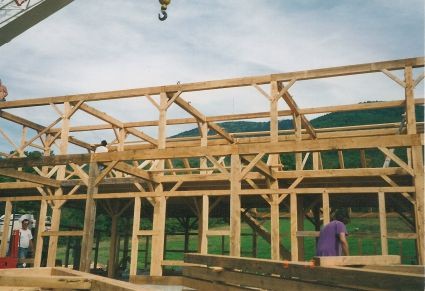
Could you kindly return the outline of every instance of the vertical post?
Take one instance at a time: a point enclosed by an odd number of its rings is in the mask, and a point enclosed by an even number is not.
[[[338,159],[340,168],[343,169],[345,168],[344,159],[342,150],[338,150]]]
[[[378,195],[379,214],[380,226],[380,233],[381,247],[381,251],[382,255],[388,255],[388,250],[387,229],[386,209],[385,198],[385,193],[383,192],[379,192]]]
[[[270,205],[271,211],[270,209],[271,221],[271,258],[273,260],[280,260],[280,237],[279,233],[280,225],[279,209],[279,205],[277,201],[276,200],[278,199],[273,199],[272,203]],[[273,194],[274,195],[278,196],[279,195]]]
[[[298,228],[297,201],[297,197],[296,192],[292,192],[291,194],[290,192],[290,223],[291,245],[291,260],[294,261],[298,261],[298,245],[297,232]]]
[[[152,237],[151,261],[150,276],[162,276],[162,267],[161,263],[163,259],[164,251],[165,222],[166,218],[166,200],[164,196],[155,198],[153,221],[153,230],[155,233]],[[166,149],[166,118],[168,97],[166,92],[160,92],[160,99],[159,121],[158,130],[158,149]],[[163,186],[161,183],[155,186],[155,192],[163,193]],[[164,170],[164,160],[160,160],[156,169]]]
[[[164,251],[165,222],[166,216],[166,200],[164,196],[156,198],[154,207],[153,222],[153,230],[155,233],[152,237],[151,259],[151,263],[150,276],[162,276],[162,267],[161,263],[163,259]],[[156,188],[156,192],[163,192],[162,185],[163,184],[159,184]]]
[[[62,118],[61,136],[60,141],[59,154],[63,155],[67,154],[69,134],[70,122],[69,115],[71,111],[71,107],[69,102],[64,102],[64,114]],[[49,244],[47,260],[47,267],[55,267],[56,254],[57,250],[58,236],[49,236]],[[53,207],[51,223],[51,231],[59,231],[61,212],[61,205],[62,207],[61,201],[56,200]],[[64,180],[66,173],[66,165],[62,165],[58,167],[56,178],[58,180]],[[62,196],[63,192],[62,188],[58,188],[55,192],[54,196]]]
[[[38,222],[38,229],[37,233],[35,249],[34,256],[34,267],[40,267],[41,265],[42,256],[43,248],[43,239],[42,234],[45,230],[45,225],[47,210],[47,201],[45,200],[41,200],[40,208],[40,212]]]
[[[414,178],[415,194],[415,219],[417,239],[416,243],[418,256],[418,260],[419,264],[425,264],[425,243],[424,239],[425,233],[424,228],[425,228],[424,195],[424,170],[422,146],[418,145],[419,146],[412,146],[411,154],[412,156],[412,164],[415,174]],[[407,134],[417,134],[416,125],[414,90],[413,70],[412,67],[405,67],[405,92],[406,108]]]
[[[297,224],[297,231],[304,230],[304,217],[305,213],[304,212],[303,197],[302,195],[297,197],[297,217],[298,215]],[[298,260],[304,260],[304,237],[302,236],[298,237],[297,235],[298,245]]]
[[[0,257],[5,257],[7,253],[7,249],[9,236],[10,222],[10,218],[12,214],[12,205],[11,201],[6,201],[5,210],[5,216],[4,220],[2,237],[0,249]]]
[[[330,213],[329,198],[329,194],[325,189],[322,194],[322,203],[323,209],[322,207],[323,215],[323,225],[325,225],[329,223],[330,221]]]
[[[98,163],[91,161],[90,164],[88,181],[86,202],[84,220],[84,227],[83,231],[81,252],[80,259],[80,271],[89,272],[90,268],[92,254],[94,231],[95,227],[96,209],[96,203],[94,199],[93,200],[93,195],[98,193],[98,188],[95,184],[96,179],[98,175]]]
[[[241,225],[241,204],[240,197],[241,183],[240,179],[241,165],[240,157],[236,154],[231,154],[231,182],[230,205],[230,256],[240,256],[240,247]]]
[[[141,198],[139,197],[135,197],[134,206],[133,225],[132,232],[131,249],[130,266],[130,270],[129,275],[131,276],[135,276],[137,272],[138,252],[138,248],[139,242],[138,233],[140,229],[140,222],[141,202]]]
[[[115,271],[116,267],[115,264],[116,260],[117,240],[117,233],[118,215],[114,214],[111,217],[111,227],[110,244],[109,251],[108,272],[108,277],[112,279],[115,275]]]
[[[302,132],[301,119],[301,115],[299,115],[293,114],[293,120],[295,132],[295,140],[297,141],[301,141],[302,139]],[[302,168],[302,153],[295,153],[296,170],[301,170]]]
[[[209,216],[209,198],[207,195],[203,195],[202,198],[202,207],[200,215],[199,224],[199,228],[198,247],[198,251],[202,254],[207,254],[208,252],[208,240],[207,236]]]

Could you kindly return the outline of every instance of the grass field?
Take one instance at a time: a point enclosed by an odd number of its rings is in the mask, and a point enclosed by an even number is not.
[[[381,245],[378,237],[374,238],[362,238],[355,234],[358,233],[373,235],[379,235],[379,222],[378,218],[353,218],[347,226],[349,234],[348,241],[351,255],[372,255],[381,253]],[[416,263],[415,246],[415,241],[406,239],[400,240],[389,239],[389,254],[394,254],[401,255],[403,264],[409,264]],[[167,251],[165,255],[165,260],[183,260],[184,236],[167,234]],[[245,257],[254,257],[253,250],[253,239],[251,227],[242,223],[241,255]],[[229,246],[229,241],[228,237],[209,237],[208,244],[208,254],[228,254]],[[139,252],[138,269],[146,272],[150,265],[144,263],[150,261],[150,243],[149,241],[146,256],[146,237],[142,237],[139,241]],[[289,219],[282,218],[280,222],[281,243],[290,251],[290,226]],[[400,218],[396,217],[387,217],[388,232],[409,232],[409,230]],[[107,265],[109,250],[109,240],[106,238],[100,241],[98,254],[98,262],[103,265]],[[257,235],[257,252],[256,257],[261,258],[270,258],[270,245],[264,240]],[[314,256],[315,250],[315,238],[304,238],[305,260],[309,260]],[[189,242],[189,250],[194,252],[197,248],[198,239],[197,235],[191,235]],[[64,262],[65,254],[65,246],[62,241],[58,250],[58,254],[57,258]],[[313,225],[309,221],[305,220],[304,225],[304,230],[314,230]],[[120,253],[120,260],[123,255],[123,240],[121,240]],[[265,228],[270,229],[270,222],[266,221],[263,225]]]

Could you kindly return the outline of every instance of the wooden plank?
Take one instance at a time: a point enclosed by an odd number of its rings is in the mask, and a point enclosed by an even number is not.
[[[183,283],[184,279],[183,276],[152,276],[140,275],[131,276],[129,282],[134,284],[141,285],[166,285],[164,286],[173,285],[178,285],[182,286],[185,284]]]
[[[200,280],[195,278],[183,277],[183,280],[184,286],[187,286],[196,290],[211,290],[211,287],[212,288],[217,291],[245,291],[250,289],[240,287],[232,286],[224,284],[217,282],[212,283],[204,280]]]
[[[6,201],[5,204],[5,211],[3,225],[3,230],[1,238],[0,253],[0,257],[5,257],[7,253],[8,249],[9,232],[10,224],[10,220],[12,213],[12,204],[10,201]]]
[[[379,271],[345,267],[319,267],[321,266],[309,267],[310,263],[292,262],[285,262],[265,259],[241,258],[226,256],[213,255],[185,254],[185,262],[203,264],[210,266],[221,267],[225,269],[236,269],[242,272],[280,275],[283,278],[297,278],[301,281],[320,284],[325,284],[331,286],[338,286],[347,288],[362,289],[377,289],[386,290],[390,289],[409,290],[422,290],[424,286],[424,276],[422,275]]]
[[[381,247],[381,251],[382,255],[388,255],[388,250],[387,229],[387,223],[386,212],[385,193],[383,192],[379,192],[378,195],[379,218],[380,226],[380,233]]]
[[[72,289],[91,290],[92,284],[91,280],[86,278],[80,278],[73,276],[33,276],[29,275],[25,276],[17,275],[16,276],[10,275],[5,276],[0,276],[0,286],[26,287],[52,288],[65,289]]]
[[[400,256],[396,255],[378,255],[374,256],[338,256],[318,257],[314,257],[315,266],[340,266],[361,265],[386,265],[401,264],[401,260]]]
[[[40,205],[40,209],[38,223],[38,228],[37,232],[35,248],[34,253],[34,267],[40,267],[41,265],[42,256],[43,248],[43,239],[41,235],[45,230],[46,219],[47,213],[47,202],[46,200],[42,200]]]
[[[263,290],[338,290],[344,290],[341,288],[336,288],[312,283],[302,282],[295,280],[284,279],[277,277],[252,274],[229,270],[223,270],[218,272],[213,269],[202,267],[183,267],[183,275],[186,277],[204,280],[211,283],[210,289],[214,289],[215,284],[218,283],[229,286],[248,288],[243,290],[252,290],[253,288]]]

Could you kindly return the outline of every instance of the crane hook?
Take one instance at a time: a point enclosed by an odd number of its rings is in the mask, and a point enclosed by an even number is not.
[[[161,10],[161,11],[158,15],[159,20],[162,21],[166,20],[167,18],[167,14],[165,10]],[[162,13],[162,17],[161,15]]]

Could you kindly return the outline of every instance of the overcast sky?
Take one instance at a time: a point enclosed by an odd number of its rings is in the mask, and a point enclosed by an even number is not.
[[[218,79],[285,72],[413,57],[424,56],[424,0],[293,0],[288,1],[246,0],[173,0],[168,9],[168,19],[161,23],[157,18],[159,3],[155,0],[89,0],[76,0],[69,5],[11,41],[0,47],[0,77],[10,92],[8,100],[13,100],[144,87]],[[393,100],[403,98],[401,87],[383,75],[368,79],[355,77],[343,82],[338,78],[295,84],[291,91],[300,107],[355,103],[370,100]],[[266,100],[251,87],[237,91],[217,91],[213,97],[200,94],[186,94],[181,96],[208,115],[269,110]],[[158,118],[155,109],[146,100],[100,102],[96,107],[123,121],[151,120]],[[40,114],[24,109],[9,111],[40,123],[46,125],[58,118],[54,110],[47,108]],[[0,120],[0,126],[13,137],[17,129]],[[186,116],[174,106],[170,109],[169,118]],[[82,115],[72,124],[89,123],[94,120]],[[187,128],[182,127],[168,129],[168,136]],[[85,135],[94,140],[100,138],[99,133]],[[415,93],[423,97],[423,83]],[[155,137],[156,128],[145,130]],[[0,149],[9,144],[0,140]],[[286,108],[282,103],[280,109]]]

